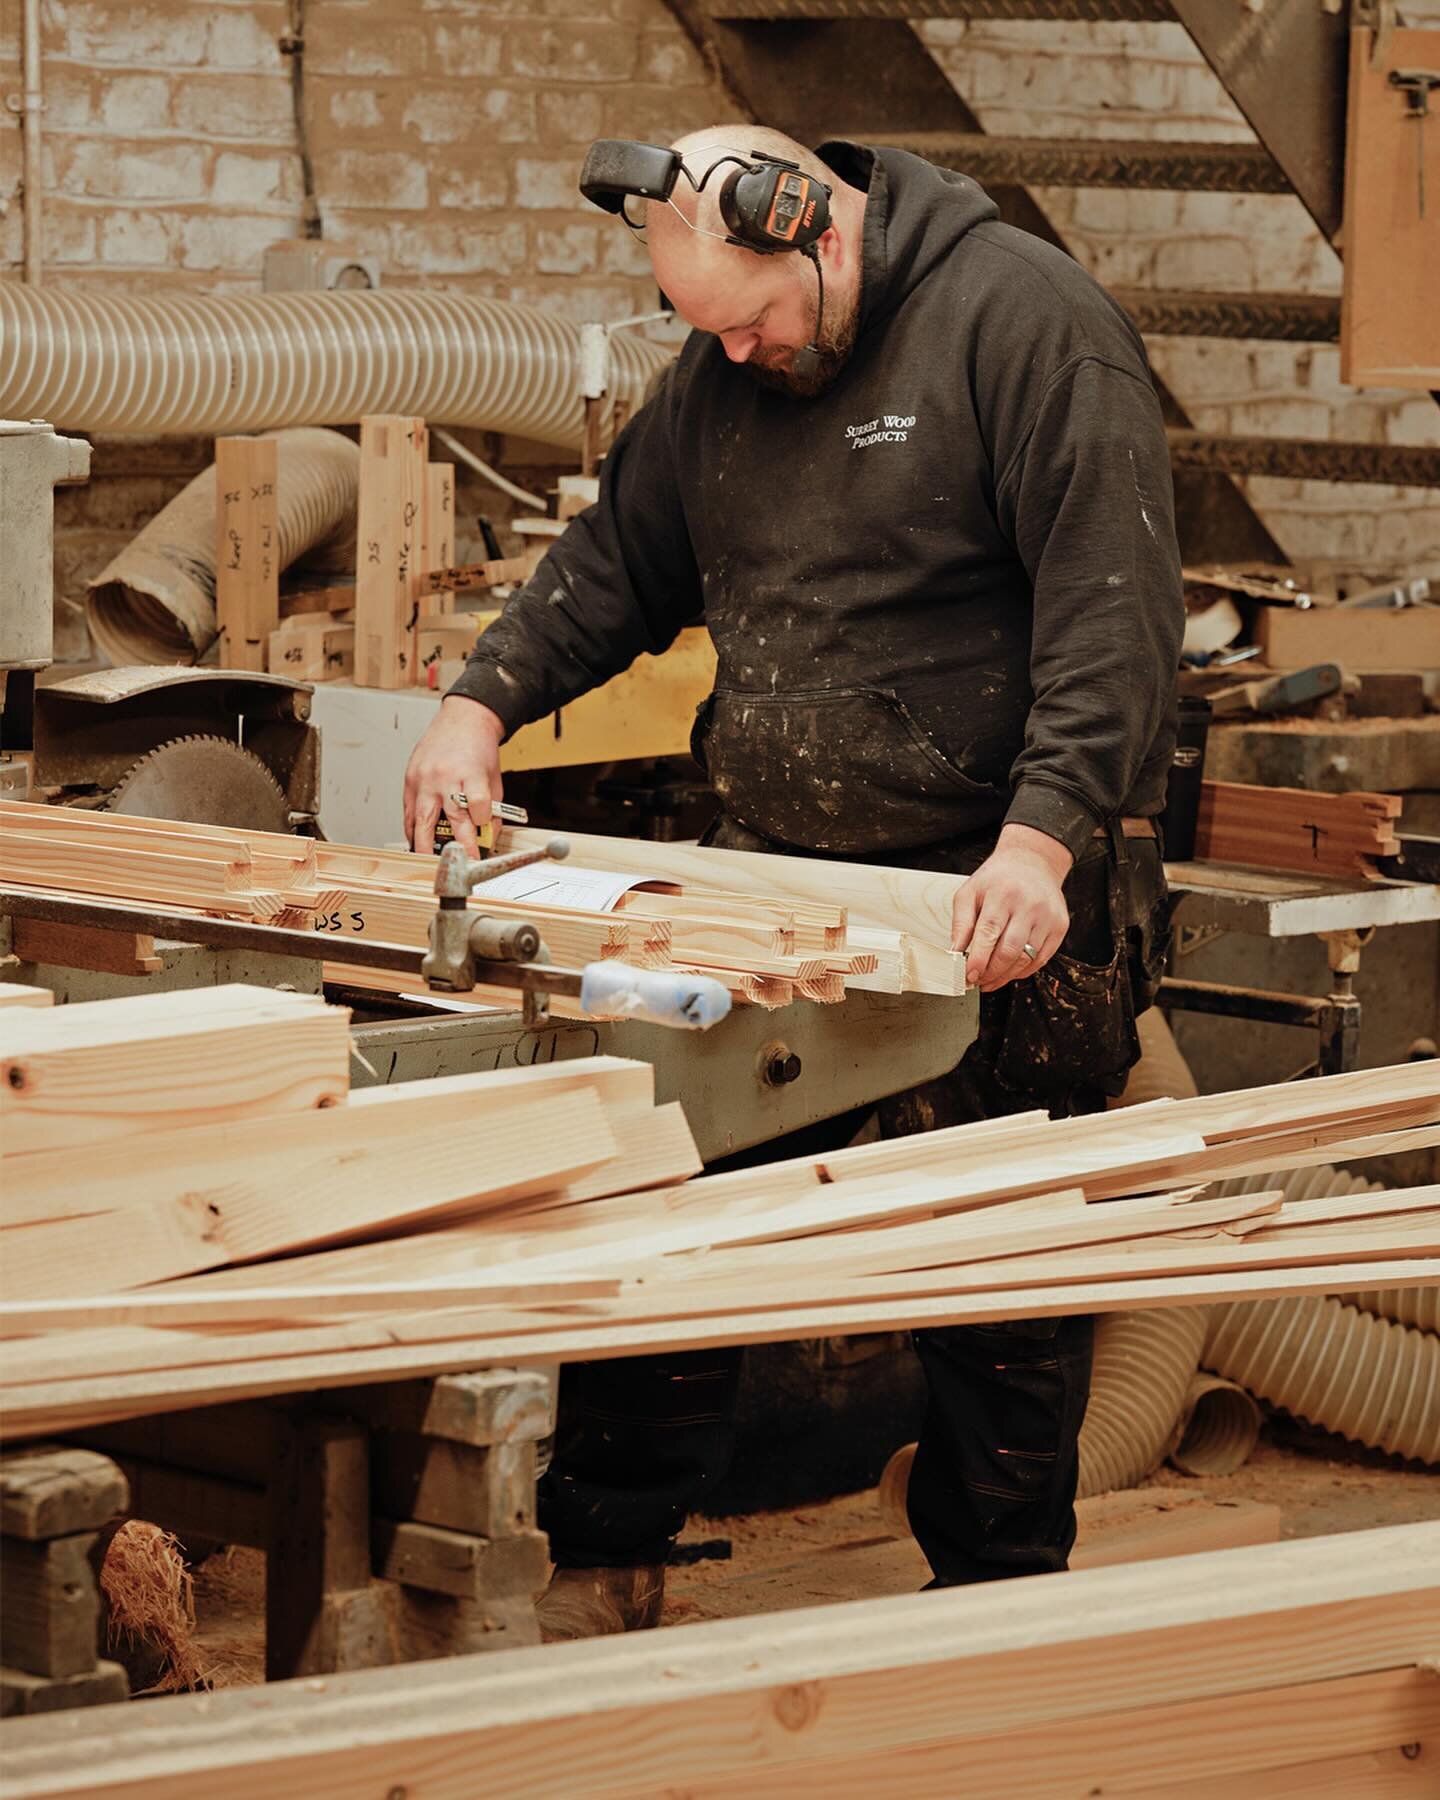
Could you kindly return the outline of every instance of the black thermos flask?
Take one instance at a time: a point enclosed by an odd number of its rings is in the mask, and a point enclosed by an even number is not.
[[[1164,853],[1168,861],[1193,860],[1207,736],[1212,714],[1211,702],[1204,697],[1184,696],[1179,699],[1179,730],[1167,787],[1166,805],[1162,817]]]

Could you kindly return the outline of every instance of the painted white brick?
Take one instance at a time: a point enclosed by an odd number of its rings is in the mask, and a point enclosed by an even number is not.
[[[202,8],[178,10],[172,6],[128,4],[123,0],[67,0],[63,7],[50,9],[46,23],[58,23],[65,55],[81,61],[131,66],[157,65],[163,67],[202,64],[206,57],[209,33],[207,16]]]
[[[142,148],[119,145],[108,139],[86,139],[73,144],[59,183],[65,192],[132,202],[144,200],[196,200],[204,197],[208,190],[209,151],[196,144],[172,143]]]
[[[433,188],[436,204],[442,208],[472,210],[502,207],[509,203],[511,192],[511,171],[505,161],[482,154],[461,166],[448,165],[437,173]]]
[[[348,86],[333,93],[329,96],[329,112],[332,122],[341,128],[362,129],[382,126],[383,118],[379,97],[375,90]]]
[[[330,153],[322,159],[316,182],[323,199],[344,207],[419,210],[427,205],[427,165],[423,158],[392,151],[347,150]]]
[[[170,81],[164,74],[115,74],[104,83],[99,100],[99,120],[109,130],[131,136],[138,136],[164,128],[173,122]]]
[[[120,266],[161,268],[169,264],[174,254],[179,228],[174,217],[158,210],[116,210],[106,212],[100,223],[99,254],[104,263]]]
[[[247,207],[265,203],[297,202],[301,191],[298,156],[258,155],[235,151],[222,151],[217,155],[212,181],[211,198],[215,205]]]
[[[518,206],[529,209],[567,210],[583,206],[577,190],[582,158],[566,157],[562,159],[519,158],[515,170],[515,201]],[[593,216],[594,209],[586,208],[587,216]]]

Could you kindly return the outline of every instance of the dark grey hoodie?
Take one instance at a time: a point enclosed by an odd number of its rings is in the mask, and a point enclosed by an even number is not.
[[[907,849],[1025,822],[1078,850],[1108,817],[1160,811],[1173,745],[1173,696],[1184,614],[1166,442],[1141,340],[1117,304],[1064,253],[1001,222],[976,183],[900,151],[831,143],[819,153],[849,183],[867,189],[858,334],[850,360],[825,394],[807,401],[761,388],[709,334],[692,333],[658,395],[624,431],[603,468],[600,501],[572,524],[480,643],[453,691],[490,705],[512,731],[610,678],[642,652],[660,652],[702,611],[719,655],[718,678],[695,741],[727,813],[778,843],[845,854]]]

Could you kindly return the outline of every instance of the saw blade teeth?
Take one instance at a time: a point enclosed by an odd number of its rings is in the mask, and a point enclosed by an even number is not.
[[[104,800],[103,810],[140,817],[175,818],[189,822],[285,832],[289,829],[289,800],[272,771],[257,755],[228,738],[208,733],[190,733],[168,739],[140,755],[124,772]]]

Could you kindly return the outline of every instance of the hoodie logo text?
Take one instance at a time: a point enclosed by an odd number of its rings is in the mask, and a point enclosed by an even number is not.
[[[883,415],[863,424],[847,426],[844,432],[852,450],[861,450],[880,443],[903,443],[908,441],[909,432],[916,424],[916,416]]]

